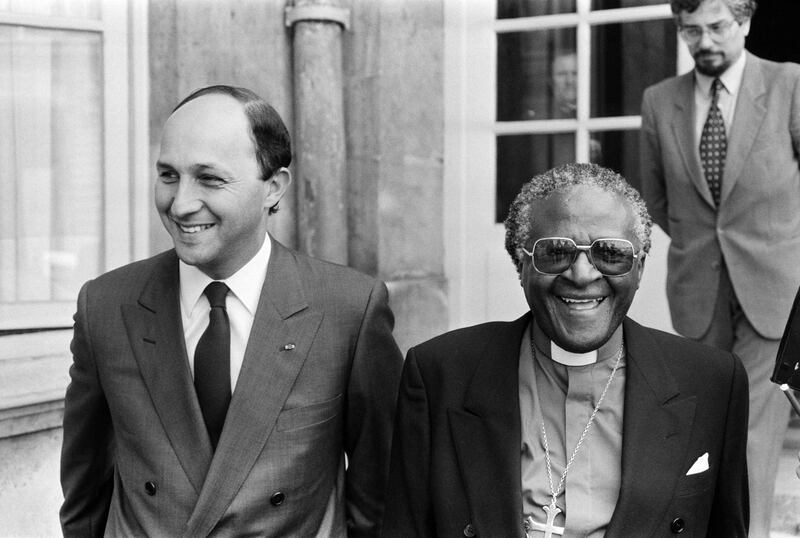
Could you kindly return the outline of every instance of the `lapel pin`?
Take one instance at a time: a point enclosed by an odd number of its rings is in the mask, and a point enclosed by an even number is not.
[[[281,349],[281,351],[290,351],[294,349],[296,347],[294,343],[287,343],[289,344],[284,344]]]

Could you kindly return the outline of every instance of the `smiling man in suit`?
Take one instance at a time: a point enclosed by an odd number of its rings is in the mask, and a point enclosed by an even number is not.
[[[731,354],[640,325],[625,316],[639,285],[650,242],[650,218],[641,197],[618,174],[596,165],[572,164],[550,170],[527,183],[512,204],[506,223],[506,247],[518,272],[531,311],[516,321],[488,323],[451,332],[410,349],[405,363],[398,402],[384,536],[396,538],[462,536],[549,538],[554,535],[594,537],[726,536],[745,537],[747,525],[747,481],[746,458],[747,377],[741,363]]]
[[[165,124],[157,166],[155,202],[163,223],[173,240],[175,249],[110,272],[86,284],[79,295],[72,345],[71,381],[66,396],[61,471],[65,500],[60,513],[64,536],[378,536],[382,518],[395,395],[403,360],[392,336],[393,319],[384,283],[350,269],[303,256],[282,246],[267,234],[267,222],[290,183],[291,150],[288,132],[276,111],[249,89],[214,85],[194,92],[178,105]]]
[[[755,0],[672,0],[671,7],[680,33],[696,63],[694,70],[647,88],[642,103],[641,178],[643,194],[655,221],[672,238],[668,256],[667,292],[674,329],[684,336],[736,353],[747,368],[750,386],[748,465],[750,475],[751,535],[759,538],[768,536],[777,465],[789,417],[789,405],[769,380],[779,343],[792,303],[792,294],[800,282],[800,65],[765,61],[745,51],[744,45],[756,4]]]

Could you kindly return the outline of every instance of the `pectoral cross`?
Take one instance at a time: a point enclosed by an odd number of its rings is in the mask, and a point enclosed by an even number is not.
[[[541,531],[545,533],[544,538],[551,538],[555,534],[561,536],[564,534],[564,527],[557,527],[554,523],[556,515],[561,513],[561,509],[557,507],[554,501],[548,506],[544,506],[543,509],[547,515],[546,523],[543,524],[534,520],[530,515],[524,521],[524,529],[526,533],[526,538],[532,538],[531,531]]]

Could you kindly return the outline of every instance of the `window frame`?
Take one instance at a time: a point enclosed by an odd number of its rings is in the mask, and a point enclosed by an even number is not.
[[[655,5],[601,10],[591,10],[591,0],[576,0],[576,12],[570,13],[494,20],[494,30],[497,35],[506,33],[576,28],[577,80],[577,113],[575,119],[551,119],[516,121],[496,121],[494,125],[495,136],[504,135],[575,133],[576,139],[576,161],[588,163],[590,154],[590,132],[604,131],[636,130],[641,127],[641,116],[590,117],[591,65],[591,31],[593,26],[620,23],[626,23],[659,20],[672,17],[668,3]]]
[[[52,30],[66,30],[100,34],[102,46],[102,160],[102,240],[101,273],[147,255],[149,246],[148,232],[149,192],[148,92],[147,3],[136,0],[100,0],[100,19],[29,14],[0,11],[0,25]],[[69,300],[9,303],[0,303],[0,335],[37,330],[70,328],[75,307],[76,297]]]

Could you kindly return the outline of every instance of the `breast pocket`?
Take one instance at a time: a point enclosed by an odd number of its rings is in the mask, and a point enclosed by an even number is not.
[[[677,485],[676,494],[677,497],[685,497],[703,493],[714,487],[716,478],[711,468],[702,472],[681,477]]]
[[[333,398],[306,406],[283,410],[278,417],[276,427],[279,432],[291,431],[318,425],[333,419],[339,414],[343,395],[339,394]]]

